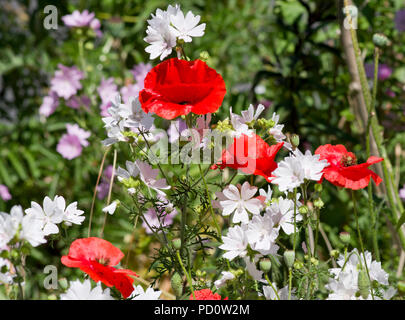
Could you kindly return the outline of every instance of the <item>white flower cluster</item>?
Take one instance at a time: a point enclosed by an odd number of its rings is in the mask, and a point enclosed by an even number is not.
[[[60,295],[60,300],[114,300],[110,293],[110,288],[103,289],[99,281],[93,289],[91,286],[91,280],[87,279],[82,282],[78,280],[70,282],[70,286],[66,293]]]
[[[91,282],[88,278],[82,282],[78,280],[70,282],[70,286],[68,290],[64,293],[60,295],[60,300],[114,300],[110,293],[110,288],[102,289],[101,282],[97,282],[96,286],[92,288]],[[149,287],[145,290],[139,285],[134,287],[134,291],[129,298],[131,300],[158,300],[161,294],[161,291],[155,291],[153,288]]]
[[[263,189],[259,190],[260,196],[255,197],[257,191],[257,187],[251,186],[247,181],[242,185],[230,185],[224,189],[222,193],[217,193],[218,200],[216,206],[223,209],[222,214],[225,216],[233,214],[232,221],[235,225],[229,228],[227,234],[222,237],[223,244],[219,248],[226,251],[223,257],[230,260],[240,257],[244,259],[248,273],[257,281],[266,282],[263,278],[263,272],[256,268],[256,264],[261,257],[268,255],[277,256],[279,247],[276,243],[281,228],[288,235],[294,233],[294,211],[296,212],[295,221],[298,222],[302,220],[302,216],[298,213],[298,209],[302,204],[298,201],[300,196],[298,193],[295,205],[293,200],[282,198],[272,199],[272,191],[269,186],[267,192]],[[231,272],[223,272],[222,277],[214,283],[218,287],[222,286],[229,280],[235,279]],[[272,297],[277,295],[268,288],[264,286],[263,290],[267,299],[273,299]],[[248,257],[248,246],[256,253],[254,257]],[[280,298],[285,296],[285,288],[278,291]]]
[[[247,181],[242,185],[235,186],[231,184],[223,190],[222,194],[216,193],[220,199],[219,204],[222,209],[222,214],[225,216],[233,214],[232,223],[242,223],[230,228],[227,235],[223,237],[224,244],[220,248],[226,250],[224,257],[231,260],[238,256],[243,257],[247,254],[247,243],[254,250],[263,255],[272,254],[276,254],[279,247],[275,244],[280,228],[289,235],[294,232],[293,220],[294,222],[294,201],[280,197],[271,201],[272,192],[269,186],[267,193],[264,189],[260,189],[260,197],[254,197],[257,192],[257,187],[251,186]],[[302,220],[302,216],[298,213],[298,209],[301,204],[298,200],[300,195],[298,193],[295,207],[296,213],[295,220],[297,222]],[[265,208],[263,216],[259,213]],[[250,219],[249,212],[252,216]]]
[[[21,206],[13,206],[9,214],[0,211],[0,250],[5,248],[8,243],[18,234],[18,240],[25,240],[35,247],[46,242],[45,237],[51,234],[55,234],[59,232],[58,224],[63,222],[67,225],[80,224],[84,221],[83,211],[77,209],[77,202],[72,203],[66,207],[65,199],[61,196],[55,196],[54,201],[47,197],[44,198],[42,208],[37,202],[31,202],[31,207],[25,210],[26,215],[23,214],[23,210]]]
[[[190,10],[185,16],[179,5],[173,6],[169,5],[166,11],[157,8],[156,14],[152,14],[152,18],[148,20],[148,27],[146,31],[147,35],[143,40],[150,44],[145,50],[145,51],[150,54],[150,59],[154,59],[160,56],[160,61],[172,53],[172,49],[176,46],[178,40],[181,40],[185,42],[191,42],[193,37],[200,37],[204,35],[205,23],[198,25],[201,18],[199,15],[194,15]]]
[[[280,192],[288,191],[291,192],[303,184],[305,180],[319,181],[323,175],[322,170],[330,164],[325,160],[319,160],[320,154],[312,155],[308,149],[304,154],[297,149],[291,153],[289,157],[285,157],[278,165],[277,169],[274,170],[273,174],[275,177],[272,181],[272,183],[278,185]]]
[[[108,138],[102,141],[103,144],[107,146],[111,145],[119,141],[128,141],[124,133],[127,128],[136,132],[148,130],[152,127],[154,120],[151,114],[143,112],[138,97],[133,97],[129,98],[128,104],[122,103],[120,95],[117,95],[115,102],[113,100],[111,107],[107,110],[110,115],[109,117],[103,117],[102,120],[107,131]]]
[[[363,300],[361,299],[371,300],[372,296],[370,290],[370,284],[363,285],[361,284],[362,278],[368,278],[365,267],[363,255],[355,249],[345,255],[341,254],[338,259],[337,263],[341,268],[333,268],[329,270],[333,277],[329,279],[329,283],[325,287],[330,291],[331,291],[327,299],[330,300]],[[371,282],[375,281],[381,285],[388,286],[388,274],[381,268],[381,262],[373,261],[371,253],[367,251],[365,253],[365,258]],[[373,289],[374,295],[374,299],[381,299],[390,300],[397,290],[390,288],[386,290],[382,289],[377,290]],[[365,289],[365,294],[361,291]]]

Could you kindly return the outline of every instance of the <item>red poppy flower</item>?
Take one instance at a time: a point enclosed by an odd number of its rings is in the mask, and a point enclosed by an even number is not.
[[[369,183],[371,177],[378,186],[383,180],[375,173],[367,168],[371,165],[383,161],[383,158],[373,156],[369,157],[365,163],[357,164],[357,158],[352,152],[348,152],[343,145],[332,145],[328,144],[318,147],[314,154],[320,154],[320,159],[326,159],[330,165],[323,170],[324,174],[320,181],[324,178],[336,186],[347,188],[355,190],[365,188]]]
[[[228,300],[228,296],[224,299],[217,293],[214,294],[210,289],[204,289],[195,291],[194,290],[195,300]],[[192,293],[190,296],[190,300],[194,300],[194,297]]]
[[[283,141],[274,145],[270,146],[259,136],[255,134],[250,137],[244,134],[238,138],[234,138],[234,142],[225,150],[223,150],[222,155],[221,162],[211,167],[213,169],[229,167],[240,170],[245,173],[263,176],[267,181],[271,182],[272,172],[277,168],[277,164],[274,160],[277,153],[283,145]]]
[[[77,239],[71,245],[67,256],[62,256],[61,260],[64,266],[78,268],[89,275],[95,282],[101,281],[102,282],[109,287],[115,286],[120,291],[124,298],[128,298],[134,289],[132,284],[134,280],[129,276],[138,276],[135,272],[125,269],[118,269],[114,268],[120,261],[124,255],[121,250],[114,246],[106,240],[94,237]]]
[[[213,69],[208,67],[206,63],[200,60],[189,61],[173,58],[165,61],[159,64],[150,71],[147,75],[144,82],[144,88],[139,94],[139,98],[142,108],[146,112],[152,112],[163,118],[171,120],[181,115],[186,115],[190,112],[201,115],[217,111],[223,100],[226,90],[225,83],[222,77]]]

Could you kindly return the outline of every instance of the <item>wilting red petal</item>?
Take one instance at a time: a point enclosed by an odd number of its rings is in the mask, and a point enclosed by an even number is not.
[[[258,135],[253,135],[250,137],[246,135],[242,135],[241,137],[235,138],[233,143],[227,149],[223,151],[221,160],[218,164],[222,170],[225,167],[230,167],[235,169],[239,169],[243,172],[248,174],[261,175],[269,181],[272,175],[272,172],[277,168],[277,164],[274,160],[277,153],[283,145],[283,142],[270,146]],[[214,170],[217,167],[213,166]]]
[[[165,119],[173,119],[181,115],[185,115],[191,112],[200,115],[216,112],[222,103],[226,90],[225,83],[221,76],[204,62],[200,60],[189,61],[173,58],[160,63],[149,72],[144,81],[144,89],[140,92],[139,97],[142,108],[145,112],[152,112]]]
[[[383,181],[376,173],[367,168],[371,165],[383,161],[383,158],[372,156],[364,163],[360,164],[348,165],[346,167],[344,160],[348,157],[353,160],[354,155],[346,150],[346,148],[342,145],[333,145],[327,144],[317,148],[314,154],[320,154],[320,159],[326,159],[330,165],[323,170],[323,177],[334,185],[355,190],[367,187],[372,177],[377,186]]]

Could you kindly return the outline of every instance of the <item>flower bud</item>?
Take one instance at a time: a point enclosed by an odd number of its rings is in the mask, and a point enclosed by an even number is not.
[[[294,262],[294,269],[298,270],[304,267],[304,265],[300,260],[299,262],[298,260]]]
[[[175,272],[172,277],[171,280],[171,286],[176,296],[176,297],[180,297],[182,295],[183,289],[182,279],[179,273]]]
[[[286,264],[289,269],[294,265],[295,257],[295,252],[291,250],[288,250],[284,252],[284,260]]]
[[[346,245],[348,245],[350,243],[350,239],[351,237],[349,233],[347,232],[341,232],[339,235],[340,240]]]
[[[319,262],[316,258],[312,257],[311,258],[310,260],[313,265],[316,266],[320,263]]]
[[[321,198],[319,198],[314,201],[314,206],[317,208],[321,209],[324,205],[324,203]]]
[[[179,250],[181,247],[181,240],[177,238],[172,241],[173,245],[173,247],[177,250]]]
[[[296,149],[299,146],[300,140],[299,136],[297,134],[293,134],[291,137],[291,143]]]
[[[206,51],[202,51],[200,54],[200,55],[199,59],[205,62],[207,62],[207,61],[210,57],[209,53]]]
[[[271,261],[268,259],[264,259],[259,262],[259,264],[260,270],[266,273],[270,271],[271,267]]]
[[[391,43],[389,39],[383,34],[379,33],[375,33],[377,34],[374,34],[372,40],[373,38],[373,43],[378,47],[382,47],[389,46]]]
[[[370,284],[367,274],[364,270],[362,270],[359,272],[358,279],[358,286],[360,295],[366,300],[369,294],[369,290]]]
[[[398,291],[402,293],[405,293],[405,281],[399,281],[397,285],[398,287]]]
[[[308,214],[309,210],[307,206],[303,205],[298,209],[298,210],[300,214],[304,215]]]
[[[330,252],[330,256],[336,259],[339,257],[339,251],[337,250],[331,250]]]
[[[235,277],[236,278],[237,278],[242,275],[244,274],[244,270],[243,269],[240,269],[236,270],[230,270],[230,271]]]
[[[314,189],[315,187],[315,191],[319,193],[322,192],[323,188],[321,183],[317,183],[316,185],[315,183]]]
[[[12,249],[11,252],[11,257],[15,259],[19,257],[19,251],[15,250],[17,249]]]

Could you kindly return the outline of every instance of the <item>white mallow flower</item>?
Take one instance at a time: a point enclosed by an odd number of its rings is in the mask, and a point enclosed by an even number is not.
[[[248,110],[241,111],[241,113],[242,117],[240,119],[242,123],[248,123],[258,119],[258,118],[265,108],[262,104],[259,104],[255,112],[254,107],[251,103],[248,109]]]
[[[276,254],[279,248],[275,243],[278,236],[278,229],[274,227],[274,223],[271,216],[265,214],[264,216],[258,215],[254,216],[251,221],[247,224],[246,236],[251,248],[256,251],[264,255],[272,254],[272,255]]]
[[[25,210],[25,214],[33,216],[37,220],[41,222],[43,231],[45,235],[55,234],[59,232],[57,225],[63,221],[64,215],[64,211],[58,205],[58,196],[55,196],[54,200],[51,200],[47,195],[43,201],[43,208],[37,203],[33,201],[31,203],[31,207]]]
[[[228,232],[226,236],[222,236],[223,244],[219,248],[227,252],[222,256],[228,260],[232,260],[237,257],[242,257],[246,256],[247,252],[247,247],[248,243],[245,231],[243,227],[237,226],[229,228]]]
[[[184,42],[191,42],[193,37],[203,37],[206,24],[204,23],[198,25],[201,17],[198,15],[195,16],[190,10],[186,15],[180,10],[178,10],[177,14],[170,17],[171,26],[170,26],[173,33],[178,39],[184,40]]]
[[[259,192],[261,199],[265,206],[270,206],[272,201],[272,191],[270,185],[268,185],[268,189],[266,193],[265,189],[259,189]]]
[[[23,212],[21,206],[15,206],[11,207],[10,214],[4,212],[0,212],[0,248],[5,247],[9,241],[13,239],[18,229],[23,217]]]
[[[101,282],[98,282],[96,286],[92,290],[91,285],[91,280],[87,279],[82,282],[78,280],[70,282],[70,286],[66,293],[60,295],[60,300],[114,300],[110,294],[110,289],[108,288],[104,290],[101,286]]]
[[[282,131],[284,127],[284,125],[278,124],[279,120],[279,115],[278,115],[275,113],[273,113],[272,118],[273,123],[274,121],[274,125],[270,130],[269,128],[269,133],[273,136],[277,143],[278,142],[284,142],[283,146],[289,150],[291,151],[292,149],[292,145],[289,143],[285,141],[286,137],[283,133]]]
[[[173,6],[169,5],[166,11],[157,8],[156,14],[152,14],[152,18],[148,20],[148,26],[146,32],[147,36],[143,39],[150,45],[144,50],[150,54],[150,59],[154,59],[158,57],[162,60],[172,53],[173,48],[176,46],[177,40],[182,40],[185,42],[191,42],[193,37],[200,37],[204,35],[205,23],[198,25],[201,16],[195,16],[190,10],[186,15],[180,10],[180,6],[178,5]]]
[[[169,5],[166,11],[157,8],[156,14],[152,14],[152,18],[148,20],[148,26],[146,32],[147,36],[143,40],[149,44],[151,44],[144,50],[150,54],[150,59],[154,59],[160,56],[160,60],[162,60],[166,57],[171,54],[172,50],[176,45],[176,35],[173,31],[173,28],[170,27],[170,21],[172,17],[176,16],[180,9],[179,5],[173,6]]]
[[[127,104],[122,103],[120,95],[116,95],[115,101],[112,101],[111,107],[107,110],[110,116],[101,118],[107,131],[108,139],[103,140],[103,144],[107,146],[115,143],[119,141],[126,141],[127,139],[124,134],[126,128],[131,129],[135,129],[144,131],[148,130],[152,127],[154,120],[151,114],[148,114],[143,111],[138,97],[130,97]]]
[[[111,101],[111,106],[107,110],[110,116],[101,118],[104,123],[104,128],[106,129],[108,138],[102,141],[103,145],[108,146],[113,144],[119,141],[126,141],[127,139],[123,134],[124,130],[125,130],[121,116],[119,115],[119,111],[121,107],[121,98],[119,94],[115,97],[115,101]]]
[[[263,293],[267,301],[268,300],[288,300],[288,294],[289,290],[288,285],[284,287],[281,289],[277,289],[277,287],[276,283],[272,282],[273,287],[269,285],[267,286],[263,286]],[[290,295],[292,300],[296,300],[296,298],[294,295]],[[277,291],[277,295],[276,293],[274,289],[278,290]]]
[[[117,179],[121,182],[125,179],[129,179],[130,177],[134,177],[134,178],[138,176],[140,171],[139,170],[138,166],[133,162],[127,160],[126,163],[126,170],[120,167],[118,167],[117,172]]]
[[[170,189],[170,186],[168,186],[166,181],[164,178],[160,179],[156,179],[159,173],[159,169],[153,169],[152,166],[145,162],[138,160],[136,160],[136,166],[138,167],[141,180],[149,187],[153,189],[162,195],[166,194],[160,190],[165,190]]]
[[[252,261],[249,257],[245,257],[243,258],[246,265],[246,268],[249,274],[254,280],[259,281],[263,278],[263,272],[256,267],[256,264],[261,256],[260,255],[256,255]]]
[[[329,166],[327,159],[319,160],[321,155],[317,154],[313,156],[309,150],[307,150],[304,155],[300,150],[296,149],[293,153],[293,156],[298,159],[301,164],[302,169],[304,173],[304,179],[318,181],[321,179],[323,173],[322,172],[325,167]]]
[[[108,213],[111,215],[113,215],[116,210],[117,206],[118,204],[119,206],[120,201],[118,200],[116,200],[111,203],[111,204],[107,206],[102,209],[103,212]]]
[[[290,199],[286,199],[279,197],[277,201],[272,202],[270,206],[266,210],[266,214],[272,217],[272,219],[275,225],[282,228],[284,232],[288,235],[294,233],[294,201]],[[295,213],[296,213],[295,220],[297,222],[302,221],[302,216],[298,213],[298,209],[302,204],[298,200],[300,194],[297,194],[296,206]]]
[[[296,188],[300,186],[300,185],[304,183],[305,173],[303,168],[299,160],[301,159],[291,156],[285,158],[279,163],[277,168],[273,172],[274,178],[272,179],[271,183],[278,185],[280,192],[288,191],[292,192]]]
[[[171,54],[173,49],[176,45],[176,37],[170,28],[170,26],[163,20],[159,18],[154,18],[148,21],[149,25],[146,31],[147,35],[144,39],[144,41],[151,44],[145,48],[145,51],[150,54],[150,59],[152,60],[160,56],[161,61],[169,55]]]
[[[83,215],[84,211],[82,210],[77,209],[77,202],[74,202],[70,204],[66,207],[66,203],[65,199],[61,196],[56,196],[55,199],[56,202],[58,207],[63,211],[63,221],[69,226],[73,224],[81,225],[85,218]]]
[[[260,212],[262,205],[261,201],[257,198],[253,198],[257,191],[257,187],[251,186],[248,182],[244,182],[242,186],[239,185],[235,186],[231,184],[223,190],[223,194],[228,200],[220,201],[220,205],[221,205],[223,209],[222,216],[227,216],[234,213],[232,221],[235,223],[243,222],[241,223],[249,223],[249,218],[248,211],[257,216]]]
[[[359,288],[358,283],[361,270],[365,271],[364,256],[355,249],[345,255],[341,254],[338,259],[337,263],[340,268],[333,268],[328,271],[334,276],[329,279],[329,283],[325,287],[330,291],[331,291],[327,299],[330,300],[349,300],[364,299],[360,296],[358,297]],[[366,261],[371,281],[376,281],[383,285],[388,285],[388,274],[381,267],[381,263],[376,261],[372,261],[372,256],[370,252],[366,251],[365,253]],[[387,291],[382,290],[383,299],[390,299],[394,293],[392,289],[388,289]],[[370,300],[372,298],[370,293],[366,299]]]
[[[149,287],[145,290],[139,285],[133,287],[135,288],[129,299],[132,300],[159,300],[159,298],[162,292],[157,290],[155,291],[153,288]]]
[[[221,278],[215,281],[214,284],[217,289],[219,289],[224,286],[225,286],[227,281],[234,279],[235,277],[233,273],[228,271],[222,271],[221,274]]]
[[[43,225],[42,221],[38,219],[35,215],[31,214],[24,216],[21,224],[22,228],[19,235],[20,239],[26,240],[34,247],[35,247],[41,244],[46,243],[45,234],[43,230]]]
[[[122,118],[123,126],[129,128],[138,128],[143,131],[148,130],[153,126],[154,119],[150,113],[145,113],[141,107],[141,104],[138,97],[130,97],[127,104],[120,104],[118,110],[118,115]]]
[[[243,118],[238,115],[232,113],[232,107],[230,107],[230,119],[233,129],[232,133],[231,131],[231,136],[234,138],[239,138],[243,135],[246,135],[250,137],[254,134],[254,131],[250,129],[249,128],[247,124],[243,122]]]

